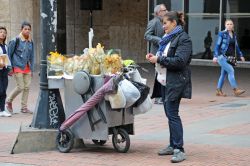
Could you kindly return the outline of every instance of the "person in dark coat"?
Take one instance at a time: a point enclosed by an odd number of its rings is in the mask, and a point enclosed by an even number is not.
[[[202,56],[202,59],[208,59],[212,59],[212,55],[211,46],[213,41],[211,35],[211,31],[209,31],[208,30],[207,35],[204,40],[204,45],[205,51]],[[207,54],[207,58],[206,57]]]
[[[7,95],[6,92],[8,85],[8,75],[10,64],[6,64],[5,62],[7,61],[4,59],[8,58],[7,54],[8,54],[7,50],[7,46],[5,42],[6,41],[7,33],[7,29],[4,27],[0,26],[0,117],[10,117],[11,115],[5,108],[5,103]],[[9,62],[9,59],[8,60]]]
[[[145,33],[144,38],[148,41],[150,45],[150,49],[149,52],[155,55],[159,47],[159,43],[161,39],[161,38],[164,34],[164,31],[162,27],[162,17],[166,14],[167,10],[165,5],[163,4],[158,4],[160,5],[156,5],[154,9],[154,18],[148,22],[147,28]],[[153,91],[151,98],[155,98],[155,104],[162,104],[161,92],[161,88],[162,88],[161,84],[155,79]]]
[[[183,128],[181,119],[179,115],[179,106],[182,98],[186,98],[190,99],[192,91],[191,78],[191,71],[189,66],[191,61],[192,55],[192,42],[190,38],[187,33],[182,29],[183,24],[184,26],[183,13],[173,12],[169,12],[164,15],[163,20],[163,25],[165,33],[160,43],[160,47],[156,56],[150,53],[146,55],[146,59],[150,62],[161,66],[161,69],[165,69],[165,72],[157,73],[166,81],[162,81],[164,86],[162,93],[164,109],[168,120],[170,136],[169,145],[163,149],[158,152],[159,155],[173,155],[171,162],[180,162],[185,160],[185,154],[183,144]]]

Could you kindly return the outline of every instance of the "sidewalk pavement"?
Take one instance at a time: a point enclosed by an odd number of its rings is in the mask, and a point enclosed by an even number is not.
[[[249,75],[250,69],[236,69],[236,78],[240,87],[248,91],[241,97],[234,97],[226,80],[224,91],[229,95],[226,97],[219,97],[215,96],[216,83],[219,76],[219,67],[204,67],[192,66],[193,98],[190,100],[183,99],[181,103],[180,114],[183,122],[184,130],[185,152],[186,150],[187,160],[176,165],[185,166],[245,166],[250,164],[250,85],[250,79]],[[19,129],[20,124],[30,124],[32,119],[32,115],[20,113],[20,96],[13,102],[15,114],[11,118],[0,117],[0,166],[28,166],[32,165],[47,166],[66,166],[70,165],[79,166],[87,165],[94,166],[160,166],[174,165],[170,161],[171,156],[158,156],[157,151],[168,144],[168,127],[167,122],[162,105],[154,105],[150,112],[135,117],[135,135],[130,136],[131,144],[129,151],[125,154],[115,152],[113,148],[111,138],[105,146],[100,147],[94,146],[90,140],[84,140],[86,147],[82,149],[74,149],[69,153],[65,154],[57,151],[52,151],[32,153],[10,154],[11,148]],[[39,80],[37,72],[33,78],[29,101],[29,108],[34,111],[39,90]],[[151,88],[153,84],[154,71],[152,65],[142,65],[150,71],[150,73],[140,72],[147,79]],[[10,78],[8,93],[14,86],[14,81]]]

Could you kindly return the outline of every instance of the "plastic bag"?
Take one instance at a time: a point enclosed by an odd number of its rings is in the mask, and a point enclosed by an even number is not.
[[[149,95],[148,95],[144,102],[138,106],[137,107],[133,107],[133,113],[134,115],[143,114],[147,112],[152,109],[152,105],[153,105]]]
[[[142,83],[146,85],[147,79],[146,78],[142,78],[138,70],[136,68],[133,73],[130,74],[131,80]]]
[[[112,109],[116,109],[125,108],[126,104],[126,99],[120,86],[118,86],[117,93],[113,94],[107,94],[105,95],[105,99],[109,101]]]
[[[138,70],[136,69],[130,74],[131,80],[138,82],[142,82],[142,78]]]
[[[131,81],[134,86],[138,89],[140,93],[140,97],[133,105],[133,107],[135,107],[143,103],[144,101],[147,97],[149,93],[150,89],[147,85],[144,84],[139,82]]]
[[[157,72],[157,80],[161,85],[166,86],[166,81],[167,69],[161,66],[160,64],[156,63],[155,69]]]
[[[138,89],[129,81],[127,79],[123,79],[125,80],[122,80],[119,84],[126,99],[126,104],[125,108],[127,108],[133,105],[140,97],[140,93]]]

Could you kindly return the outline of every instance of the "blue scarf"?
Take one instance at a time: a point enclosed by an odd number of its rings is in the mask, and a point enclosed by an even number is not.
[[[183,30],[182,28],[183,27],[179,25],[175,27],[170,33],[163,36],[159,44],[158,54],[161,56],[165,49],[167,45],[173,38],[177,34]]]

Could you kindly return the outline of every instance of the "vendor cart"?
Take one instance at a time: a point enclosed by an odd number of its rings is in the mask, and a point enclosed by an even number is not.
[[[60,152],[69,152],[72,148],[74,143],[74,139],[85,139],[92,140],[94,144],[100,145],[104,145],[109,138],[109,135],[112,135],[112,141],[114,148],[117,152],[126,153],[129,149],[130,145],[130,141],[129,134],[132,135],[134,134],[134,118],[133,111],[132,107],[117,109],[112,109],[110,103],[103,98],[93,106],[90,110],[78,117],[77,121],[74,120],[74,123],[71,123],[69,128],[63,126],[68,122],[63,123],[60,129],[56,140],[57,146]],[[95,94],[99,90],[103,87],[105,83],[107,78],[102,75],[90,75],[86,72],[82,71],[75,74],[74,79],[64,79],[64,87],[65,109],[66,121],[76,114],[81,107],[83,108],[84,104],[88,103]],[[64,127],[62,130],[62,126]]]

